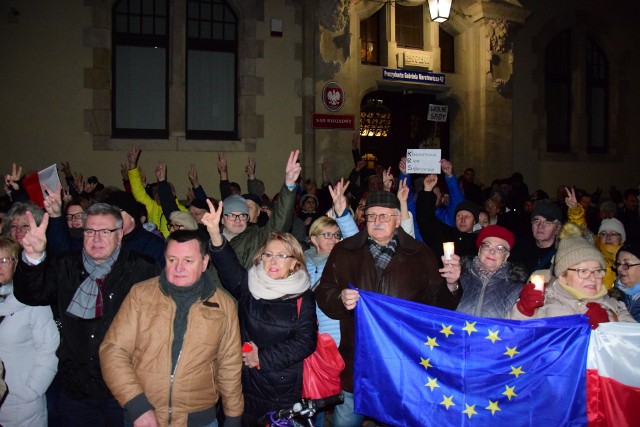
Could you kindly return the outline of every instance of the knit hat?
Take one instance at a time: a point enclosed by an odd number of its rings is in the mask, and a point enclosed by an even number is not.
[[[209,211],[209,208],[206,202],[206,200],[196,199],[190,203],[190,206],[192,206],[199,209],[203,209]]]
[[[140,219],[140,211],[137,202],[131,193],[124,191],[115,191],[110,194],[105,198],[103,202],[110,205],[114,206],[129,214],[137,223]]]
[[[169,219],[171,223],[182,226],[184,229],[191,230],[197,230],[198,226],[196,222],[192,216],[188,213],[179,210],[171,213]]]
[[[598,234],[603,231],[610,231],[619,233],[621,236],[621,242],[624,243],[626,239],[626,233],[623,225],[618,219],[614,218],[610,218],[606,219],[603,219],[600,226],[598,230]]]
[[[223,214],[234,213],[240,213],[249,214],[248,206],[245,200],[242,196],[236,195],[232,195],[223,200]]]
[[[548,201],[539,201],[534,207],[531,216],[531,220],[536,216],[540,216],[544,217],[547,221],[562,221],[562,213],[560,207],[555,203]]]
[[[370,208],[376,206],[395,209],[400,209],[400,201],[394,193],[387,191],[379,190],[381,191],[374,191],[368,194],[365,204],[365,211]]]
[[[473,215],[474,219],[474,223],[478,221],[479,213],[479,206],[474,202],[468,200],[464,200],[458,204],[455,209],[455,215],[457,215],[459,211],[467,211],[471,213]]]
[[[513,233],[507,229],[501,226],[497,225],[490,225],[481,229],[476,240],[476,246],[479,248],[484,239],[488,237],[494,237],[499,238],[506,241],[508,245],[510,250],[512,250],[514,246],[515,242],[515,237]]]
[[[618,251],[616,257],[616,261],[621,252],[627,252],[635,256],[639,259],[640,259],[640,246],[639,246],[635,244],[626,244],[628,245],[623,245]]]
[[[305,201],[309,198],[313,198],[314,199],[316,204],[316,208],[318,207],[319,203],[318,199],[315,195],[308,193],[302,196],[300,200],[300,207],[303,208],[304,206]]]
[[[604,270],[607,267],[601,252],[584,238],[580,236],[573,236],[560,239],[554,261],[554,273],[557,278],[570,268],[584,261],[597,261]]]
[[[246,200],[250,200],[254,202],[258,207],[261,206],[262,202],[262,201],[261,197],[255,194],[251,193],[247,193],[242,195],[242,197]]]

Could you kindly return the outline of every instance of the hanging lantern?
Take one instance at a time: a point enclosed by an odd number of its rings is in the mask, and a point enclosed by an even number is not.
[[[429,9],[431,20],[438,23],[445,22],[449,18],[451,7],[452,0],[428,0]]]
[[[360,116],[360,135],[370,137],[387,137],[389,132],[391,121],[391,114],[389,109],[383,105],[382,100],[370,98],[364,106],[361,107]]]

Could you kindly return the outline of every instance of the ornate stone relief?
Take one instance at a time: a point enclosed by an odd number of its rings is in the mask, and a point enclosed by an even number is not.
[[[351,35],[349,31],[349,8],[351,4],[351,0],[324,0],[317,3],[317,17],[320,36],[318,41],[320,53],[316,69],[317,77],[321,79],[329,79],[336,75],[341,69],[343,64],[350,56],[350,51]]]
[[[515,34],[516,27],[513,23],[503,19],[487,19],[485,26],[489,52],[490,56],[488,74],[489,74],[493,85],[499,93],[505,97],[510,98],[512,94],[511,82],[511,78],[513,70],[513,38]]]

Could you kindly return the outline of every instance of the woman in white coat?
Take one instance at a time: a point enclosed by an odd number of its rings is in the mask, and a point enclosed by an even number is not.
[[[58,360],[55,353],[61,340],[49,306],[41,306],[33,307],[22,304],[13,296],[13,276],[16,269],[20,248],[18,241],[8,236],[0,236],[0,359],[4,362],[5,378],[8,389],[8,393],[0,409],[0,425],[7,427],[40,427],[47,426],[47,407],[45,393],[57,371]]]

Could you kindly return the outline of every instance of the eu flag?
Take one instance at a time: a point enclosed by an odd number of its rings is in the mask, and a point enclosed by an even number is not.
[[[360,298],[356,308],[356,343],[354,379],[355,411],[391,425],[416,427],[429,426],[583,426],[587,424],[585,364],[591,329],[585,316],[570,316],[524,321],[481,318],[360,290]]]

